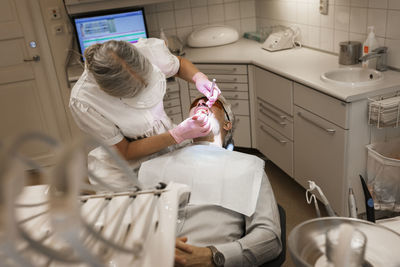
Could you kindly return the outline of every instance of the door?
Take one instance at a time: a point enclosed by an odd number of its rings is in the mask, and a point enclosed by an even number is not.
[[[28,0],[0,0],[0,123],[1,127],[0,140],[6,143],[19,134],[33,131],[45,133],[59,140],[61,135],[57,125],[57,118],[60,108],[54,98],[54,94],[50,90],[47,75],[53,75],[47,72],[40,51],[44,45],[36,37],[35,28],[32,13],[39,10],[31,5],[36,1]],[[51,160],[51,149],[42,144],[32,142],[20,148],[23,154],[36,160],[42,165],[47,165]],[[57,91],[58,88],[51,88]]]

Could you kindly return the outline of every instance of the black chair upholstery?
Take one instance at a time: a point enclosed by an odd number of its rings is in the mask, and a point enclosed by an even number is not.
[[[278,203],[278,208],[280,217],[281,235],[282,249],[281,253],[274,259],[261,265],[260,267],[279,267],[285,262],[286,256],[286,213],[282,206],[281,207]]]

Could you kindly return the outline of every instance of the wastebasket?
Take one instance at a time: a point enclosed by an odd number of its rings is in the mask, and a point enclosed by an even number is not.
[[[367,145],[368,152],[367,171],[367,183],[373,197],[375,206],[375,210],[381,210],[400,211],[400,138],[381,143],[378,143]]]

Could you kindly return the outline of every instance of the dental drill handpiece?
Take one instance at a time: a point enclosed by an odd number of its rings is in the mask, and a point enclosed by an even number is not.
[[[216,84],[216,79],[214,78],[213,77],[212,82],[210,93],[211,94],[210,97],[213,95],[214,88]],[[208,104],[207,104],[210,109],[212,105],[210,105],[209,106],[209,101],[207,101]]]

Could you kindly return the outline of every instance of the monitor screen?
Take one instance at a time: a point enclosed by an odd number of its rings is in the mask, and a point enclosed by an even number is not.
[[[78,14],[72,17],[72,19],[79,46],[80,52],[83,55],[85,49],[89,46],[96,43],[103,43],[110,40],[124,40],[133,43],[137,42],[141,38],[146,38],[148,37],[144,13],[142,8],[129,9],[108,10],[99,12],[80,14]]]

